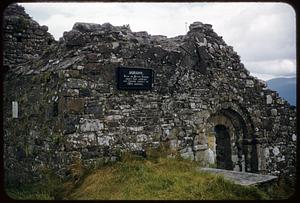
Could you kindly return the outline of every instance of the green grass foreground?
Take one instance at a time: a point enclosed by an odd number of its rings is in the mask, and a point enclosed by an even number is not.
[[[157,163],[149,161],[133,161],[117,163],[116,165],[97,170],[92,173],[85,178],[80,186],[70,193],[67,199],[117,199],[140,200],[188,200],[219,199],[261,199],[265,197],[264,194],[254,187],[242,187],[226,181],[221,177],[205,173],[200,173],[195,171],[196,165],[192,162],[173,160],[175,159],[160,159]]]
[[[67,182],[63,182],[56,178],[49,176],[41,183],[34,184],[17,188],[7,187],[7,194],[14,199],[39,199],[43,200],[47,199],[98,200],[229,200],[270,199],[269,195],[256,187],[243,186],[237,185],[224,179],[223,177],[206,173],[196,171],[197,164],[195,162],[175,159],[160,158],[155,160],[148,160],[126,159],[120,162],[101,166],[95,169],[82,172],[82,167],[74,167],[74,174],[78,174],[75,182],[74,179]]]

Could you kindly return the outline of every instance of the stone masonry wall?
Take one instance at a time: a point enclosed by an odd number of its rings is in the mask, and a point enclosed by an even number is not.
[[[295,176],[296,146],[296,110],[284,100],[274,91],[267,89],[265,82],[252,77],[240,61],[239,57],[232,47],[227,45],[213,30],[211,25],[197,22],[190,25],[190,30],[186,35],[170,38],[164,36],[150,35],[146,32],[132,32],[128,26],[113,26],[108,23],[98,24],[76,23],[71,31],[65,32],[60,40],[47,48],[40,57],[25,64],[18,64],[19,68],[9,73],[4,82],[4,154],[6,178],[12,180],[27,181],[34,177],[39,178],[39,169],[46,167],[54,168],[62,176],[68,176],[68,166],[76,160],[82,160],[85,165],[96,164],[100,162],[117,160],[121,151],[128,150],[143,153],[149,147],[157,147],[161,143],[167,144],[185,158],[197,161],[204,166],[216,163],[216,133],[213,128],[218,125],[224,125],[230,134],[233,169],[267,174]],[[154,72],[154,83],[151,91],[122,91],[117,89],[116,68],[120,66],[139,68],[151,68]],[[17,101],[19,108],[19,118],[12,118],[12,101]],[[9,48],[11,42],[5,42]]]
[[[33,60],[39,57],[46,48],[50,45],[55,42],[54,37],[47,32],[48,28],[47,26],[41,26],[35,21],[31,19],[29,15],[25,13],[24,8],[15,4],[11,4],[4,10],[3,17],[3,25],[4,33],[3,37],[5,42],[3,47],[4,65],[7,65],[11,67],[18,65],[27,61]]]

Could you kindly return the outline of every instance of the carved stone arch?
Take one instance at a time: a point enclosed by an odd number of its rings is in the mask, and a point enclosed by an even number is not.
[[[216,167],[231,170],[253,172],[258,172],[258,161],[254,130],[252,122],[246,111],[233,104],[226,104],[215,110],[210,116],[207,120],[206,124],[208,145],[209,150],[213,151]]]

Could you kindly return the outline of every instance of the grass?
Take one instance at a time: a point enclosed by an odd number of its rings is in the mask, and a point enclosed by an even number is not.
[[[31,186],[27,185],[22,188],[7,188],[6,191],[7,195],[13,199],[20,200],[54,200],[54,197],[48,192],[50,191],[45,191],[41,190],[37,187],[35,186]]]
[[[78,200],[225,200],[272,199],[271,193],[253,186],[241,186],[226,180],[220,176],[196,171],[197,164],[195,162],[179,159],[170,159],[154,156],[149,159],[137,159],[130,156],[125,156],[122,161],[113,164],[109,164],[98,167],[97,169],[81,171],[83,167],[74,166],[77,175],[72,179],[66,182],[60,182],[54,178],[49,178],[44,184],[40,185],[27,186],[22,189],[16,189],[8,188],[8,195],[15,199],[55,199]]]
[[[89,200],[94,199],[117,200],[121,199],[132,200],[192,200],[215,199],[263,199],[267,198],[265,194],[254,187],[242,187],[225,180],[221,177],[205,173],[200,173],[195,170],[196,166],[194,162],[172,159],[160,158],[158,162],[154,162],[147,160],[133,160],[116,163],[115,165],[104,167],[95,171],[87,176],[83,181],[66,196],[66,199],[72,199]]]
[[[43,181],[33,183],[29,184],[9,184],[5,187],[7,195],[13,199],[20,200],[51,200],[60,199],[63,188],[63,184],[62,180],[57,177],[52,171],[46,170],[44,176]]]

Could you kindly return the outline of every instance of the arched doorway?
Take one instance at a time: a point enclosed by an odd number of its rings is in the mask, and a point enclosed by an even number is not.
[[[232,155],[231,147],[230,136],[227,128],[223,125],[216,125],[214,129],[215,130],[216,144],[216,162],[217,168],[225,169],[229,170],[233,170]]]
[[[231,170],[249,172],[258,172],[258,166],[256,146],[254,141],[255,137],[254,136],[253,127],[250,120],[241,116],[241,114],[229,108],[227,109],[222,109],[211,115],[208,121],[209,128],[207,138],[208,136],[208,144],[209,150],[214,152],[215,160],[214,164],[217,168]]]

